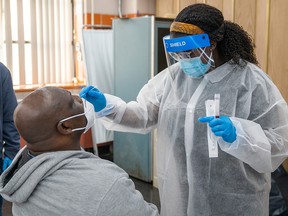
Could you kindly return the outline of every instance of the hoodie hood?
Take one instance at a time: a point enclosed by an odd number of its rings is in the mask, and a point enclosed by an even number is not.
[[[0,193],[6,200],[11,202],[22,203],[26,201],[30,196],[34,190],[41,180],[50,175],[56,171],[61,167],[64,166],[71,161],[70,158],[85,158],[93,156],[90,153],[82,151],[64,151],[44,153],[32,158],[23,165],[19,170],[15,172],[18,167],[18,165],[24,151],[28,151],[27,150],[25,145],[18,153],[14,159],[12,163],[5,172],[3,172],[0,178]]]

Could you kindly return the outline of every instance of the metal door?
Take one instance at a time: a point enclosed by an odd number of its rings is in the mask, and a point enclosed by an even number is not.
[[[153,55],[154,48],[152,42],[154,30],[154,17],[143,17],[128,19],[117,19],[113,20],[114,55],[114,84],[115,95],[120,97],[127,102],[135,100],[139,91],[143,86],[151,77],[154,72]],[[116,164],[122,168],[132,176],[148,182],[152,181],[152,152],[151,133],[145,135],[132,133],[114,132],[113,155],[113,159]]]

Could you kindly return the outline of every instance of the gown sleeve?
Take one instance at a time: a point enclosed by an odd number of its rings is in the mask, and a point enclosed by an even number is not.
[[[248,119],[242,119],[234,117],[230,118],[236,128],[237,139],[231,144],[227,143],[221,139],[217,140],[222,150],[248,164],[257,171],[261,173],[272,172],[288,157],[288,110],[286,102],[277,88],[268,77],[262,77],[262,81],[258,81],[254,88],[251,90],[250,113]]]
[[[149,132],[157,127],[159,108],[162,95],[165,83],[168,75],[168,71],[164,71],[159,74],[151,79],[140,91],[135,101],[126,102],[120,98],[113,95],[105,94],[107,102],[107,106],[113,107],[110,111],[108,115],[101,119],[101,123],[102,122],[106,129],[116,131],[129,132],[140,133],[144,134]]]

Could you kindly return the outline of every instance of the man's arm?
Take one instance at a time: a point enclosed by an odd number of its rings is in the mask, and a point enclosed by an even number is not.
[[[159,215],[157,207],[153,204],[147,203],[140,192],[136,190],[134,184],[132,180],[126,177],[120,178],[113,184],[103,200],[101,202],[97,215],[103,215],[136,216],[154,216]]]
[[[2,65],[1,64],[2,76],[2,91],[3,99],[2,97],[3,103],[3,140],[5,152],[5,156],[10,157],[8,158],[13,159],[17,153],[19,149],[20,138],[17,130],[15,127],[13,117],[14,111],[17,105],[17,101],[16,96],[14,91],[11,77],[10,73],[8,69]]]

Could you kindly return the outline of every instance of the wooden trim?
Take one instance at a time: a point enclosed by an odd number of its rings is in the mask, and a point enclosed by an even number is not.
[[[282,165],[288,175],[288,159],[286,159],[282,164]]]
[[[74,83],[68,84],[59,84],[53,83],[55,84],[45,84],[25,85],[14,85],[14,91],[17,92],[30,92],[42,87],[47,86],[52,86],[60,88],[69,89],[81,89],[81,88],[86,86],[86,84],[82,83],[72,84]]]
[[[98,143],[97,142],[97,146],[100,147],[113,145],[113,141],[106,141],[108,142]]]
[[[93,20],[92,18],[92,14],[90,13],[86,13],[84,14],[83,15],[83,21],[84,21],[83,25],[100,25],[100,28],[102,24],[104,26],[102,27],[112,26],[112,20],[116,18],[117,20],[119,17],[118,15],[104,14],[93,14]],[[145,15],[152,16],[156,14],[140,13],[130,13],[132,14],[127,14],[123,15],[123,18],[134,18],[136,17],[147,16]]]

